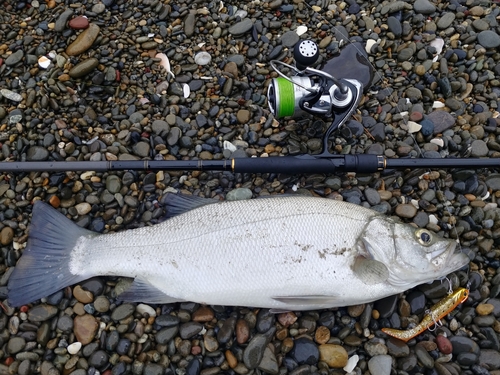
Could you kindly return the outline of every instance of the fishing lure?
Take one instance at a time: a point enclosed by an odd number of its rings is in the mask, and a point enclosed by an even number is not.
[[[441,300],[429,309],[420,323],[412,329],[406,330],[401,330],[389,328],[382,328],[383,332],[391,336],[406,342],[415,337],[427,329],[428,329],[434,325],[439,326],[440,324],[440,319],[447,315],[452,311],[460,304],[466,301],[469,295],[468,289],[463,288],[459,288]]]

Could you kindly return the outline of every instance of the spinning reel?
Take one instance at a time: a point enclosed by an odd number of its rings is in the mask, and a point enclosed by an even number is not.
[[[333,117],[333,122],[328,130],[329,134],[344,123],[355,110],[359,102],[363,88],[362,83],[354,79],[338,79],[328,72],[310,68],[319,58],[319,48],[312,40],[304,40],[294,46],[295,67],[277,60],[273,60],[269,63],[280,77],[273,79],[268,88],[268,101],[271,113],[277,118],[290,117],[297,117],[307,114],[325,117]],[[279,66],[285,67],[295,72],[294,76],[288,77],[280,71]]]

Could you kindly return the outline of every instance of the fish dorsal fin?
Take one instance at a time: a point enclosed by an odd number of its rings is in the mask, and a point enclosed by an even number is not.
[[[280,296],[272,297],[273,300],[292,306],[303,305],[314,309],[315,306],[333,305],[339,299],[333,295],[301,295],[299,296]]]
[[[180,194],[167,193],[163,201],[167,211],[165,218],[166,219],[182,214],[196,208],[204,206],[210,204],[218,203],[220,201],[213,199],[204,198],[197,196],[195,196]]]
[[[138,277],[136,277],[131,284],[129,288],[119,295],[118,296],[118,300],[126,302],[139,302],[155,304],[173,303],[177,302],[181,302],[184,300],[177,299],[169,296],[161,291],[145,280]]]
[[[355,261],[353,267],[354,272],[364,284],[371,285],[381,283],[387,280],[390,274],[388,269],[385,264],[379,261],[373,259],[369,259],[363,256],[358,256]]]

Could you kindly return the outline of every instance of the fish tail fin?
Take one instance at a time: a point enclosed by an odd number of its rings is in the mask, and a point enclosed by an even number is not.
[[[407,330],[401,330],[390,328],[382,328],[382,331],[388,335],[403,341],[406,342],[417,335],[417,334],[421,332],[418,332],[413,329]]]
[[[77,283],[90,277],[86,275],[73,274],[70,269],[71,252],[81,236],[94,236],[94,233],[80,227],[50,206],[38,200],[34,205],[27,246],[9,278],[8,289],[8,301],[11,306],[20,306],[50,295],[67,286]]]

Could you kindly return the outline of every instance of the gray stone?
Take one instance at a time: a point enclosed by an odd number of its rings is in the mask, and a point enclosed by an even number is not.
[[[127,318],[133,314],[135,310],[135,305],[128,303],[124,303],[112,311],[111,315],[111,319],[115,321],[119,321]]]
[[[390,375],[391,371],[392,363],[392,357],[388,355],[377,355],[373,357],[368,361],[368,367],[372,375]]]
[[[24,338],[20,337],[11,337],[7,344],[7,352],[11,354],[15,354],[21,352],[24,348],[26,344],[26,342]]]
[[[478,34],[477,39],[480,45],[481,44],[483,47],[488,48],[495,48],[499,46],[500,46],[500,37],[496,32],[489,30],[485,30],[487,31],[482,31]]]
[[[252,196],[252,192],[250,189],[246,188],[239,188],[229,191],[226,196],[226,200],[230,201],[243,200],[250,199]]]
[[[74,13],[72,9],[66,9],[65,11],[60,14],[55,23],[54,30],[57,32],[61,32],[66,28],[66,24],[70,18],[73,14]]]
[[[132,147],[135,154],[140,157],[144,158],[149,156],[150,148],[150,144],[145,142],[138,142]]]
[[[12,54],[8,57],[6,58],[5,63],[8,66],[12,66],[17,64],[21,61],[24,56],[24,54],[22,50],[18,50]]]
[[[396,17],[392,16],[391,16],[387,18],[387,23],[390,31],[397,37],[401,36],[402,32],[402,27],[401,23]]]
[[[448,12],[450,13],[445,13],[437,22],[436,24],[439,30],[440,29],[445,29],[451,26],[452,23],[455,19],[455,13],[454,13]]]
[[[46,149],[40,146],[33,146],[28,149],[27,154],[27,160],[30,161],[40,161],[47,160],[49,155],[49,151]]]
[[[274,374],[278,374],[279,372],[279,368],[276,357],[273,352],[269,347],[266,347],[263,357],[258,367],[261,370],[265,373]]]
[[[154,120],[152,124],[152,128],[154,133],[162,136],[168,134],[170,130],[170,126],[169,125],[166,121],[162,120]]]
[[[106,179],[106,187],[109,192],[113,194],[117,193],[120,191],[121,187],[121,181],[119,177],[115,175],[109,175]]]
[[[482,157],[487,156],[488,152],[488,148],[486,143],[482,140],[476,140],[472,142],[471,147],[471,156],[474,157]]]
[[[434,126],[434,134],[438,134],[443,132],[446,130],[451,128],[455,123],[455,119],[452,115],[447,112],[443,111],[434,111],[427,116],[428,119],[433,122]]]
[[[281,42],[283,46],[288,47],[292,47],[298,42],[300,38],[298,34],[294,31],[286,31],[281,38]]]
[[[436,7],[430,2],[427,0],[416,0],[413,6],[415,12],[421,14],[428,15],[433,13],[436,11]]]
[[[253,23],[251,19],[247,18],[246,18],[241,21],[231,26],[230,26],[228,30],[231,35],[241,35],[249,31],[250,31],[253,26]]]

